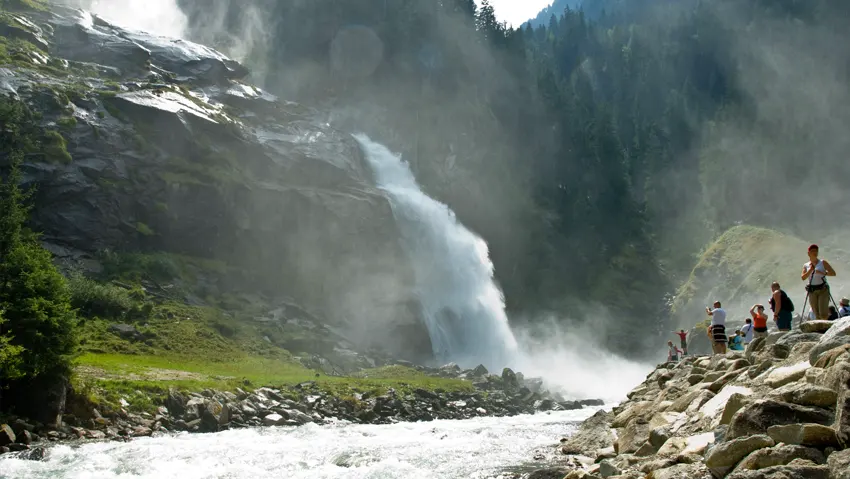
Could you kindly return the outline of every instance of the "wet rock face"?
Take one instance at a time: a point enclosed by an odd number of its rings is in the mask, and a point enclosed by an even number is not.
[[[412,271],[399,244],[397,228],[387,199],[374,185],[370,169],[357,142],[349,135],[329,128],[318,113],[277,98],[241,81],[249,72],[243,66],[212,49],[194,43],[122,29],[84,11],[56,5],[50,12],[25,12],[32,26],[22,31],[47,44],[51,64],[66,70],[53,76],[16,69],[0,69],[0,91],[19,96],[42,115],[43,127],[61,132],[70,159],[35,158],[24,166],[26,184],[39,186],[33,220],[51,250],[62,259],[81,260],[100,250],[161,251],[222,260],[239,271],[215,280],[219,291],[239,289],[286,296],[339,328],[347,329],[360,347],[379,346],[400,357],[419,360],[432,356],[414,292]]]

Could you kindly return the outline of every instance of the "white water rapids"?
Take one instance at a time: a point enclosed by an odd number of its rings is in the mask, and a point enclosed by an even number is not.
[[[375,174],[378,186],[387,193],[406,251],[414,269],[419,298],[435,356],[442,361],[453,361],[468,367],[481,363],[493,371],[498,371],[517,359],[517,342],[509,326],[502,293],[493,278],[494,269],[486,242],[463,226],[449,207],[431,198],[421,191],[407,163],[384,146],[374,142],[364,135],[356,135]]]
[[[50,448],[44,461],[30,461],[0,457],[0,479],[124,479],[135,478],[158,479],[281,479],[390,479],[394,478],[441,479],[476,479],[507,477],[504,470],[532,461],[533,450],[541,446],[554,445],[560,437],[573,432],[578,422],[592,415],[598,409],[589,409],[505,418],[479,418],[467,420],[402,423],[391,425],[355,425],[343,423],[327,426],[280,427],[236,430],[213,434],[182,434],[132,440],[128,443],[91,443],[76,447],[63,445]]]

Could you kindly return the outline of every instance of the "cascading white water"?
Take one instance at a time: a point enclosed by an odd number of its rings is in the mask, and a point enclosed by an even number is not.
[[[384,425],[362,425],[342,423],[325,426],[277,427],[234,430],[213,434],[179,434],[137,439],[126,443],[106,442],[51,447],[43,461],[22,460],[10,455],[0,456],[0,479],[230,479],[239,478],[262,479],[471,479],[495,479],[508,476],[503,470],[530,462],[537,448],[550,448],[552,441],[574,431],[578,423],[596,412],[596,408],[530,416],[496,417]]]
[[[422,192],[406,162],[382,145],[374,142],[364,135],[356,135],[374,172],[378,186],[387,193],[402,239],[404,247],[413,265],[419,298],[435,355],[439,360],[454,361],[470,368],[480,363],[495,371],[500,370],[517,356],[517,342],[509,326],[505,312],[503,295],[493,278],[493,267],[486,242],[459,223],[451,209]]]

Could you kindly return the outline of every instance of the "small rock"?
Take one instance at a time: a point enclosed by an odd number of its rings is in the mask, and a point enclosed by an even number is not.
[[[276,413],[273,413],[268,415],[263,418],[263,424],[266,426],[273,426],[284,423],[285,419],[281,415]]]
[[[148,427],[142,426],[136,426],[132,431],[131,435],[134,437],[146,437],[152,435],[152,429]]]

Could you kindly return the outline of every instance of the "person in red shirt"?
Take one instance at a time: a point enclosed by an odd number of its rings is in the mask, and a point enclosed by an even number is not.
[[[683,330],[683,329],[678,332],[673,331],[675,332],[673,333],[677,335],[680,337],[680,342],[682,350],[682,355],[687,355],[687,335],[688,333]]]
[[[768,333],[767,322],[768,316],[764,313],[765,309],[764,305],[757,304],[752,307],[750,311],[753,321],[753,334],[754,338],[758,338],[767,337]]]

